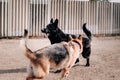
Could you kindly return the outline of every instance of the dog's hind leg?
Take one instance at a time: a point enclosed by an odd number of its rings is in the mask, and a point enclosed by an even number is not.
[[[82,55],[86,60],[86,66],[85,64],[86,67],[90,66],[90,60],[91,48],[89,47],[90,48],[85,48],[84,46],[83,50]]]
[[[89,61],[90,63],[89,58],[90,57],[86,58],[86,65],[84,66],[90,66],[90,65]]]
[[[49,60],[41,60],[40,62],[39,60],[40,68],[41,70],[42,68],[42,75],[40,70],[40,75],[39,73],[38,78],[35,79],[42,79],[47,75],[49,74],[50,65],[48,61]],[[39,69],[38,68],[38,70],[39,70]]]

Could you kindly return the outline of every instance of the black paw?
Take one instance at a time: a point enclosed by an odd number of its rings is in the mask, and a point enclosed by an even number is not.
[[[87,67],[88,67],[91,65],[89,64],[84,65]]]
[[[58,70],[53,73],[60,73],[61,71],[62,70]]]
[[[75,63],[75,64],[79,62],[79,58],[78,57]]]

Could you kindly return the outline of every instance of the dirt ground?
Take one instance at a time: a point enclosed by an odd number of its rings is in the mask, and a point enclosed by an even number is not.
[[[83,56],[80,56],[80,62],[73,67],[70,71],[70,73],[67,79],[65,80],[120,80],[120,36],[116,37],[93,37],[92,44],[92,51],[90,59],[91,66],[89,67],[84,67],[86,60],[81,57]],[[20,40],[13,39],[11,40],[1,39],[0,42],[0,80],[25,80],[27,74],[26,69],[28,63],[28,59],[24,56],[23,52],[24,52],[22,48],[20,46]],[[32,50],[34,51],[40,48],[44,47],[48,45],[50,45],[50,43],[48,39],[29,39],[28,43],[28,47]],[[43,80],[58,80],[58,78],[60,78],[61,73],[56,73],[58,74],[52,73],[51,73]]]

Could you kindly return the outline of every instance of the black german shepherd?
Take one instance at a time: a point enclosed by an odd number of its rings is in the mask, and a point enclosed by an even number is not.
[[[73,39],[74,37],[74,39],[78,37],[78,35],[69,34],[65,34],[62,30],[59,29],[58,24],[58,19],[56,19],[53,23],[53,19],[51,19],[50,24],[47,25],[46,28],[42,29],[41,31],[46,34],[47,34],[49,39],[51,43],[52,44],[56,43],[60,43],[60,42],[64,41],[68,42],[69,40],[69,35],[73,36],[72,37]],[[89,57],[91,53],[91,43],[92,37],[91,33],[86,27],[86,23],[84,23],[83,26],[83,30],[87,36],[88,38],[83,37],[82,39],[83,41],[83,50],[82,55],[85,59],[86,57],[86,62],[87,60],[86,65],[86,66],[90,66],[89,59]],[[78,58],[76,62],[79,62],[79,60]]]

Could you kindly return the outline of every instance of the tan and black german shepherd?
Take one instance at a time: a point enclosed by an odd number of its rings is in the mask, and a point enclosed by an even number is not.
[[[29,65],[27,69],[28,73],[28,75],[26,79],[27,80],[39,79],[43,79],[45,76],[49,74],[50,69],[54,69],[56,70],[60,69],[62,70],[62,74],[60,80],[63,80],[68,75],[69,71],[74,64],[76,60],[79,56],[80,52],[81,53],[83,49],[82,41],[82,37],[80,35],[78,38],[74,39],[71,37],[70,36],[70,41],[68,42],[63,42],[51,45],[46,47],[33,52],[28,48],[26,43],[27,41],[28,32],[26,29],[24,32],[24,47],[26,51],[25,52],[25,56],[30,60]]]

